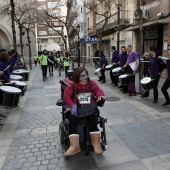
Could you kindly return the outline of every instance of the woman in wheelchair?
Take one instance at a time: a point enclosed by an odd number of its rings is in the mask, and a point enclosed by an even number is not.
[[[73,76],[73,87],[67,86],[64,92],[64,94],[63,98],[65,102],[67,107],[65,112],[69,112],[68,115],[69,123],[70,121],[69,128],[69,134],[70,146],[68,150],[66,151],[65,156],[68,156],[73,155],[80,152],[79,140],[79,136],[77,132],[77,128],[79,117],[78,119],[77,111],[77,107],[78,105],[82,107],[87,105],[90,104],[94,104],[97,102],[105,99],[104,93],[94,81],[89,79],[88,73],[86,69],[82,67],[79,67],[74,71]],[[90,131],[90,135],[91,141],[94,151],[95,154],[102,154],[103,151],[100,144],[100,132],[97,126],[98,122],[98,115],[99,111],[97,108],[97,112],[87,118],[88,120]]]

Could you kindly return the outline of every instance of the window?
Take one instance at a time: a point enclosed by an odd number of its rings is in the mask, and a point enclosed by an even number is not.
[[[41,43],[48,43],[48,39],[40,39],[41,41]]]

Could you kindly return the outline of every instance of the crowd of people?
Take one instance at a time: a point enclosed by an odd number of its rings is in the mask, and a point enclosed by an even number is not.
[[[121,89],[122,93],[128,93],[130,97],[131,96],[136,96],[137,94],[135,86],[135,77],[137,71],[138,73],[139,69],[139,65],[140,65],[142,61],[141,60],[145,61],[143,65],[143,77],[150,77],[151,79],[151,83],[153,91],[153,103],[158,103],[158,96],[159,98],[158,89],[158,85],[162,71],[167,68],[167,78],[161,89],[162,92],[165,97],[166,101],[166,102],[162,104],[163,106],[170,105],[170,99],[167,90],[169,88],[170,84],[170,50],[168,46],[168,50],[167,57],[164,61],[161,57],[158,56],[158,51],[156,47],[154,46],[150,46],[148,52],[144,54],[143,58],[141,59],[136,51],[134,51],[131,45],[128,45],[127,48],[124,46],[121,47],[121,53],[119,54],[115,46],[111,46],[112,56],[110,60],[110,65],[109,63],[106,58],[106,57],[103,52],[96,49],[95,51],[94,58],[98,58],[96,56],[96,51],[100,52],[99,53],[99,59],[98,64],[101,69],[100,69],[96,71],[100,71],[101,75],[101,77],[99,73],[99,80],[97,80],[103,82],[101,83],[106,83],[105,73],[105,69],[110,71],[110,77],[111,83],[115,87],[117,87]],[[127,75],[127,84],[121,84],[118,86],[119,81],[119,77],[122,73]],[[140,94],[142,98],[150,96],[149,95],[149,90],[145,90],[142,94]],[[113,70],[119,67],[121,67],[121,74],[115,74],[114,75]],[[96,65],[97,60],[94,61],[95,65],[95,69],[97,68]]]
[[[65,77],[67,77],[67,70],[69,70],[70,62],[71,64],[70,54],[67,52],[63,53],[65,54],[63,56],[60,51],[55,52],[51,51],[44,50],[44,51],[38,54],[38,56],[36,55],[34,55],[34,63],[36,67],[37,65],[38,61],[41,66],[43,79],[44,82],[47,78],[47,68],[49,68],[49,75],[52,76],[53,76],[53,72],[54,68],[57,69],[58,69],[59,76],[61,76],[61,72],[62,70],[65,71]]]

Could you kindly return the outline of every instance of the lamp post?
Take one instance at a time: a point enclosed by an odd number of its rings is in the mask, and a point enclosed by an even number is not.
[[[119,43],[120,39],[120,31],[119,27],[120,23],[120,7],[122,4],[122,0],[115,0],[115,3],[117,7],[117,50],[119,53],[119,49],[120,41]]]
[[[77,47],[78,61],[78,67],[80,67],[80,39],[79,34],[80,30],[80,26],[79,23],[76,27],[78,39],[77,43]]]
[[[64,39],[65,43],[64,42],[65,46],[65,51],[67,51],[67,35],[64,35]]]

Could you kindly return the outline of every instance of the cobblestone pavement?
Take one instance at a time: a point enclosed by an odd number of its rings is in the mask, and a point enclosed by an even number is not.
[[[8,117],[0,122],[6,123],[0,132],[0,169],[5,170],[91,170],[148,170],[170,170],[170,107],[162,107],[161,104],[165,101],[160,91],[159,101],[156,105],[152,103],[153,97],[152,90],[149,98],[143,99],[138,96],[130,97],[126,94],[121,94],[120,89],[110,86],[109,73],[110,72],[106,71],[107,83],[103,84],[98,83],[96,75],[94,75],[94,66],[88,65],[85,67],[88,69],[91,79],[95,80],[105,92],[106,98],[105,106],[99,110],[102,116],[107,118],[106,130],[107,134],[108,150],[101,155],[95,155],[92,153],[88,156],[84,156],[84,151],[74,156],[67,160],[63,158],[63,149],[60,144],[58,126],[61,121],[61,108],[56,106],[56,102],[60,97],[60,87],[59,80],[65,76],[63,71],[61,77],[58,76],[58,72],[54,69],[54,77],[49,77],[44,83],[42,80],[40,66],[33,68],[30,74],[30,79],[27,83],[27,92],[20,99],[19,108],[9,109],[0,108],[0,112]],[[163,81],[161,78],[159,85],[159,92]],[[136,83],[137,88],[138,90],[138,83]]]

